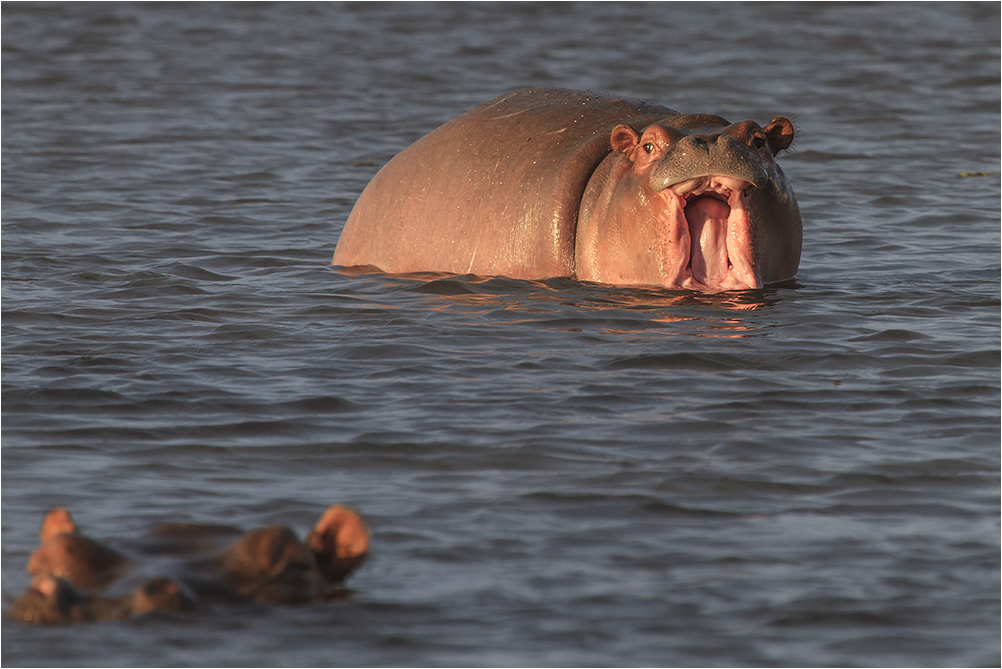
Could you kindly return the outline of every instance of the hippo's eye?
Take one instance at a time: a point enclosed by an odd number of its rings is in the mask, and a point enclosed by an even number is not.
[[[765,144],[765,140],[761,137],[755,137],[753,141],[753,145],[755,149],[760,149],[764,148]]]
[[[652,153],[654,149],[654,145],[651,143],[646,143],[642,146],[646,152],[646,153],[650,154]]]

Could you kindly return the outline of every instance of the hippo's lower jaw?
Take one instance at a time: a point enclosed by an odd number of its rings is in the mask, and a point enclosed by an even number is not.
[[[705,175],[672,185],[660,192],[667,205],[671,239],[677,240],[676,253],[669,253],[667,272],[669,288],[679,288],[713,293],[718,292],[761,288],[763,284],[753,264],[749,214],[747,206],[748,199],[755,186],[747,181],[723,175]]]

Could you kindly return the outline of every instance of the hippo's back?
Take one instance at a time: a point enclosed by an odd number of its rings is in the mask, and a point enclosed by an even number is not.
[[[526,279],[574,275],[575,228],[580,200],[592,171],[611,150],[609,135],[615,126],[623,122],[641,128],[659,119],[678,114],[666,107],[583,92],[555,89],[524,89],[498,97],[441,126],[394,157],[375,176],[357,200],[339,240],[332,263],[343,266],[372,265],[386,272],[442,271],[460,274],[501,275]]]

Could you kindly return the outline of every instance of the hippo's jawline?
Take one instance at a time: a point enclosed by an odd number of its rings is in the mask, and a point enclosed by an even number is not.
[[[677,287],[708,292],[761,288],[762,284],[753,264],[747,200],[755,186],[747,181],[723,175],[704,175],[671,185],[663,191],[669,202],[669,219],[676,230],[675,235],[687,248],[676,260],[679,266],[674,272]]]

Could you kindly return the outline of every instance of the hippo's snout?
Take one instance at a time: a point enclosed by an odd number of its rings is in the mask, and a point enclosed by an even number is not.
[[[710,136],[692,135],[683,138],[664,154],[650,176],[650,186],[656,192],[699,177],[714,176],[727,177],[747,182],[761,189],[768,183],[770,176],[762,160],[747,147],[727,134],[715,134]]]

